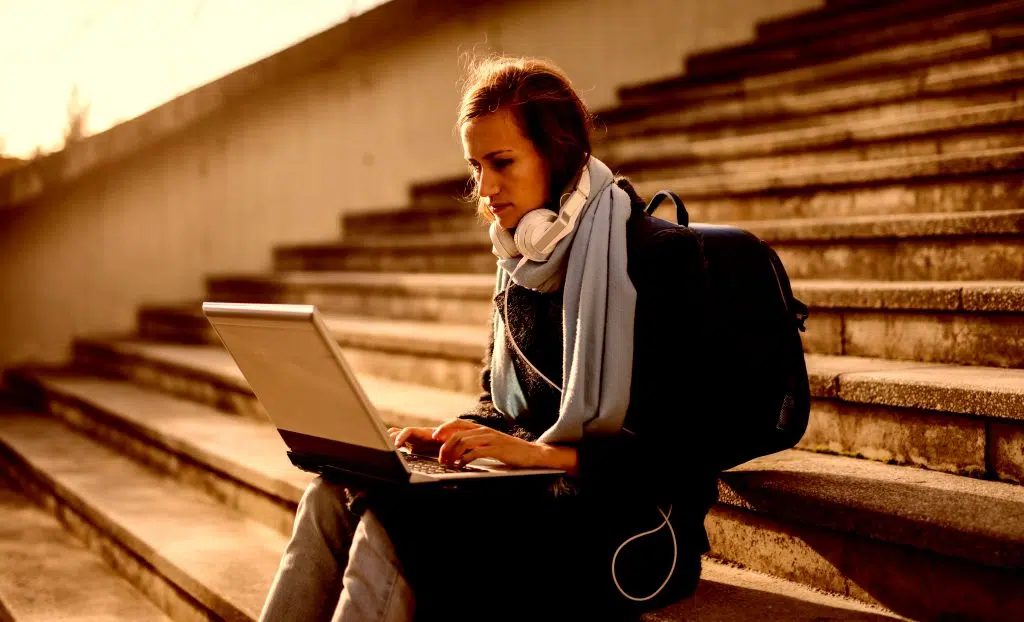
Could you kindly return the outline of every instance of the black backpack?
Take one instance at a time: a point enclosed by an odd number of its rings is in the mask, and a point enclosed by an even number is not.
[[[691,228],[701,236],[707,263],[708,320],[712,325],[705,327],[710,352],[705,353],[714,413],[708,413],[716,433],[710,448],[717,470],[725,470],[752,459],[793,447],[805,433],[810,411],[809,382],[800,334],[808,315],[808,307],[793,296],[788,276],[776,252],[756,236],[738,227],[707,224],[691,224],[683,201],[673,192],[661,191],[652,198],[645,211],[650,216],[664,199],[669,198],[676,204],[678,225]]]

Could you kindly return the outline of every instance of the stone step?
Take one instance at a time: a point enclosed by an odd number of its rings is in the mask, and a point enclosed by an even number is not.
[[[961,174],[954,178],[927,178],[905,181],[895,180],[863,186],[815,187],[796,187],[774,190],[770,193],[730,196],[683,196],[692,222],[730,222],[798,218],[840,218],[860,216],[920,213],[943,213],[1017,209],[1024,204],[1024,177],[1017,170],[1004,174]],[[473,214],[473,208],[463,205],[449,206],[405,208],[391,213],[366,214],[358,228],[343,227],[346,232],[345,240],[366,235],[448,233],[486,230]],[[648,192],[657,186],[653,182]]]
[[[884,24],[877,21],[864,27],[840,28],[829,32],[838,36],[799,38],[781,40],[755,40],[748,44],[715,49],[688,56],[685,62],[686,76],[707,79],[764,73],[783,70],[863,52],[898,43],[950,35],[960,32],[1001,25],[1020,18],[1024,13],[1024,3],[1019,0],[975,3],[969,7],[957,0],[938,2],[925,0],[917,2],[904,2],[884,8],[899,10],[899,16],[888,15]],[[812,13],[796,16],[805,20],[818,18]]]
[[[285,543],[285,536],[191,489],[77,433],[53,418],[32,414],[6,414],[0,417],[0,469],[34,500],[56,514],[73,534],[103,552],[109,563],[174,619],[209,619],[252,620],[258,616]]]
[[[1019,589],[1024,577],[1018,570],[1024,565],[1024,491],[1021,487],[832,456],[820,456],[793,450],[752,461],[723,475],[720,485],[722,500],[706,521],[716,556],[821,589],[829,589],[868,602],[882,604],[903,615],[932,618],[940,614],[964,614],[970,602],[977,617],[991,618],[994,595],[1002,594],[1002,611],[1015,614],[1021,607]],[[133,484],[141,468],[48,418],[33,416],[0,417],[0,437],[9,471],[48,493],[55,488],[60,501],[81,512],[76,502],[84,495],[86,508],[115,514],[125,488],[135,493],[130,500],[176,498],[170,511],[161,504],[146,503],[145,517],[137,509],[131,516],[133,524],[123,526],[130,536],[146,530],[150,514],[179,517],[187,499],[196,516],[206,516],[208,500],[179,483],[145,473],[149,486]],[[242,541],[234,540],[216,548],[220,555],[229,546],[241,556],[253,555],[261,560],[257,570],[268,572],[263,582],[256,577],[257,568],[247,567],[251,586],[269,582],[268,546],[249,552]],[[204,545],[209,527],[191,535],[196,548],[177,546],[167,554],[210,561]],[[264,458],[258,453],[222,451],[218,459],[238,459],[249,465]],[[213,435],[213,431],[180,426],[189,438]],[[939,580],[946,595],[929,599],[922,596]],[[188,440],[173,440],[160,451],[188,449]],[[108,503],[105,494],[113,480],[123,492]],[[198,523],[228,523],[221,517],[238,513],[223,507],[217,520]],[[84,457],[89,467],[84,474],[71,455]],[[832,546],[827,550],[815,549],[813,542],[825,540]],[[154,417],[135,417],[141,425],[153,426]],[[145,540],[166,535],[151,532],[139,535]],[[208,452],[199,452],[189,460],[209,459]],[[206,569],[194,562],[188,570],[198,573]],[[274,541],[262,533],[259,543]],[[264,426],[267,436],[275,434],[271,426]],[[179,568],[186,560],[172,559]],[[292,497],[300,492],[293,482]],[[100,464],[109,465],[96,474]]]
[[[1016,281],[958,281],[906,282],[811,280],[795,280],[791,282],[796,296],[811,308],[808,331],[802,335],[807,352],[1000,367],[1024,367],[1024,283]],[[487,274],[447,274],[314,272],[227,277],[213,282],[207,298],[216,301],[317,305],[322,312],[373,317],[380,320],[457,323],[461,325],[486,326],[491,313],[494,278]],[[153,306],[140,313],[140,336],[150,340],[210,343],[212,335],[196,304],[188,306]]]
[[[350,315],[363,315],[379,318],[484,325],[489,317],[495,281],[493,274],[453,274],[378,272],[325,272],[293,272],[272,274],[224,275],[207,277],[206,300],[230,302],[267,302],[317,305],[321,311]],[[153,311],[166,310],[166,305]]]
[[[846,356],[811,354],[806,356],[815,404],[809,429],[801,443],[802,448],[919,466],[935,470],[1024,483],[1024,370],[966,366]],[[227,352],[220,347],[94,340],[80,343],[76,349],[76,368],[92,373],[126,378],[140,384],[230,412],[266,418]],[[387,420],[400,424],[433,425],[456,414],[468,411],[479,386],[443,394],[450,396],[436,402],[431,389],[415,391],[410,377],[401,377],[402,368],[397,366],[390,394],[367,381],[366,391]],[[464,384],[468,385],[470,364],[467,360]],[[486,334],[478,332],[481,353]],[[445,404],[426,413],[432,403]],[[374,370],[387,375],[389,368]],[[476,376],[482,363],[478,356]]]
[[[880,159],[906,155],[949,155],[963,150],[976,151],[983,142],[988,147],[1021,146],[1017,125],[1024,115],[1020,93],[1010,90],[897,102],[880,107],[817,115],[745,128],[727,127],[709,129],[678,127],[647,128],[626,124],[609,129],[608,137],[595,144],[595,153],[618,173],[631,175],[661,175],[683,165],[686,175],[733,170],[741,172],[757,168],[788,168],[834,162]],[[486,225],[475,213],[475,205],[458,199],[465,192],[468,179],[460,178],[416,190],[413,208],[343,215],[341,228],[346,236],[354,237],[368,233],[422,233],[447,232]],[[785,158],[754,159],[793,153]]]
[[[212,411],[181,400],[173,400],[126,383],[79,376],[49,373],[34,376],[45,391],[51,414],[76,431],[101,439],[115,448],[170,475],[182,487],[207,489],[217,486],[242,494],[245,500],[225,499],[248,517],[260,513],[256,496],[262,496],[270,514],[260,518],[272,520],[283,537],[288,534],[295,505],[311,476],[292,467],[285,456],[283,445],[272,426]],[[851,599],[813,592],[806,587],[763,574],[739,569],[706,559],[697,596],[644,617],[647,622],[694,619],[691,614],[699,613],[701,619],[749,620],[749,609],[778,612],[793,620],[817,620],[827,614],[831,619],[870,620],[897,619],[892,613]],[[11,422],[0,420],[0,444],[14,445],[19,457],[29,454],[22,439],[24,429],[9,433]],[[58,441],[69,437],[70,431],[50,419],[21,414],[29,422],[41,421],[40,430],[29,430],[32,437],[55,429]],[[224,438],[244,439],[244,443],[223,443]],[[240,557],[264,553],[240,550]]]
[[[897,180],[909,182],[939,178],[952,179],[955,184],[960,176],[999,173],[1019,175],[1024,166],[1024,147],[1017,146],[1003,149],[967,151],[951,154],[936,154],[889,158],[870,161],[857,160],[845,162],[824,163],[797,168],[787,168],[783,164],[773,167],[767,165],[757,170],[741,170],[715,175],[683,176],[676,178],[636,179],[633,184],[641,196],[652,196],[660,189],[670,188],[682,197],[728,197],[803,189],[804,193],[832,186],[859,186],[891,184]]]
[[[597,111],[597,115],[609,128],[609,137],[618,132],[638,133],[646,131],[662,131],[686,127],[710,129],[751,126],[757,124],[790,120],[796,122],[808,116],[877,107],[898,102],[981,93],[1012,92],[1018,90],[1024,78],[1024,51],[1014,50],[955,62],[939,63],[906,71],[894,71],[879,77],[813,85],[795,92],[783,91],[757,92],[725,99],[711,99],[692,97],[688,91],[669,92],[649,101],[639,101]]]
[[[812,86],[870,80],[883,80],[895,73],[904,75],[916,69],[928,69],[936,65],[985,57],[1001,52],[1018,50],[1023,42],[1024,30],[1019,21],[1009,20],[1002,25],[972,32],[954,34],[923,41],[899,42],[890,46],[849,55],[842,58],[762,75],[754,75],[718,82],[702,82],[683,74],[674,77],[618,89],[618,95],[623,104],[633,107],[652,104],[664,98],[698,100],[745,97],[759,93],[793,91]]]
[[[128,339],[78,339],[74,346],[74,364],[77,369],[100,375],[129,379],[137,383],[230,412],[265,421],[267,416],[231,357],[211,333],[206,337],[211,345],[186,345],[182,343],[162,343]],[[353,366],[367,395],[379,410],[382,418],[391,425],[431,425],[471,409],[476,400],[471,395],[479,392],[479,368],[482,363],[482,346],[477,343],[475,350],[475,385],[460,391],[447,388],[452,385],[470,385],[469,375],[458,384],[443,376],[435,378],[422,369],[403,378],[400,374],[403,357],[416,358],[415,350],[395,353],[390,359],[387,352],[379,353],[383,360],[394,364],[393,368],[379,363],[377,368],[389,373],[382,376],[369,373],[359,350],[345,346],[345,357]],[[455,367],[459,362],[469,368],[472,358],[464,362],[441,355],[430,357],[419,355],[421,367]],[[448,342],[439,341],[429,345],[436,350],[453,345]],[[465,344],[455,344],[454,348],[468,349]]]
[[[876,216],[833,219],[798,219],[734,222],[771,244],[783,261],[791,278],[839,278],[869,280],[1018,280],[1024,278],[1024,210]],[[275,249],[275,268],[278,272],[336,270],[396,272],[490,273],[496,269],[490,241],[484,230],[474,232],[413,235],[364,236],[343,242],[288,246]],[[669,182],[647,182],[642,192],[650,194],[655,187],[678,190],[692,180],[681,179]],[[667,205],[654,214],[663,218],[673,218]],[[831,174],[838,176],[842,171],[829,172],[824,168],[816,172],[822,179]],[[775,179],[785,183],[793,178],[783,172]],[[1024,149],[1014,156],[1024,162]],[[684,187],[680,194],[687,197]]]
[[[929,155],[955,153],[959,150],[977,150],[980,142],[987,148],[1003,148],[1023,145],[1024,141],[1014,137],[1024,119],[1024,102],[1009,101],[921,113],[917,111],[848,122],[831,118],[826,123],[754,134],[716,136],[705,133],[670,132],[642,135],[621,135],[602,144],[598,156],[620,173],[632,176],[638,173],[657,176],[678,166],[692,174],[739,171],[761,168],[795,167],[845,161],[870,160],[910,155]]]
[[[966,619],[995,620],[1020,619],[1024,611],[1024,487],[854,459],[790,450],[753,461],[723,474],[720,483],[720,501],[705,521],[714,555],[766,573],[884,606],[911,619]]]
[[[921,0],[898,0],[894,2],[882,3],[866,2],[850,3],[845,6],[827,5],[820,9],[764,20],[757,25],[755,41],[767,43],[790,41],[796,39],[816,39],[825,34],[843,33],[874,30],[891,24],[904,22],[922,13],[936,16],[956,7],[958,3],[947,0],[928,2]],[[976,4],[986,4],[982,1]]]
[[[170,619],[127,582],[115,574],[99,555],[90,551],[63,529],[59,522],[0,479],[0,515],[4,516],[0,528],[0,619],[11,622],[119,622],[169,622]]]

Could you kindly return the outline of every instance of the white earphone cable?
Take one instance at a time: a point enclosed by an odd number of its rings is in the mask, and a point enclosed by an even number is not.
[[[667,515],[659,506],[657,509],[664,519],[662,524],[655,528],[635,535],[624,541],[616,550],[613,556],[611,564],[611,570],[613,581],[616,587],[625,598],[637,602],[643,602],[651,599],[658,595],[668,583],[673,575],[677,560],[677,542],[674,530],[669,520],[672,512],[672,506],[670,503]],[[618,555],[625,546],[631,542],[644,536],[652,534],[662,529],[667,525],[672,539],[673,549],[673,554],[671,567],[663,583],[651,594],[645,597],[636,597],[626,593],[621,586],[618,581],[615,569],[615,565]]]

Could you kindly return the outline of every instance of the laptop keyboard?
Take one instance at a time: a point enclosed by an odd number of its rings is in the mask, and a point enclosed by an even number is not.
[[[479,472],[483,470],[473,467],[459,466],[451,466],[442,464],[435,458],[421,456],[406,453],[404,456],[406,463],[411,471],[427,474],[435,474],[456,473]]]

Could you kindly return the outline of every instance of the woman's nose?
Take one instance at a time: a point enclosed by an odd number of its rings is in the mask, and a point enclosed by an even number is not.
[[[493,174],[489,174],[481,173],[480,184],[480,196],[488,198],[498,193],[499,187]]]

